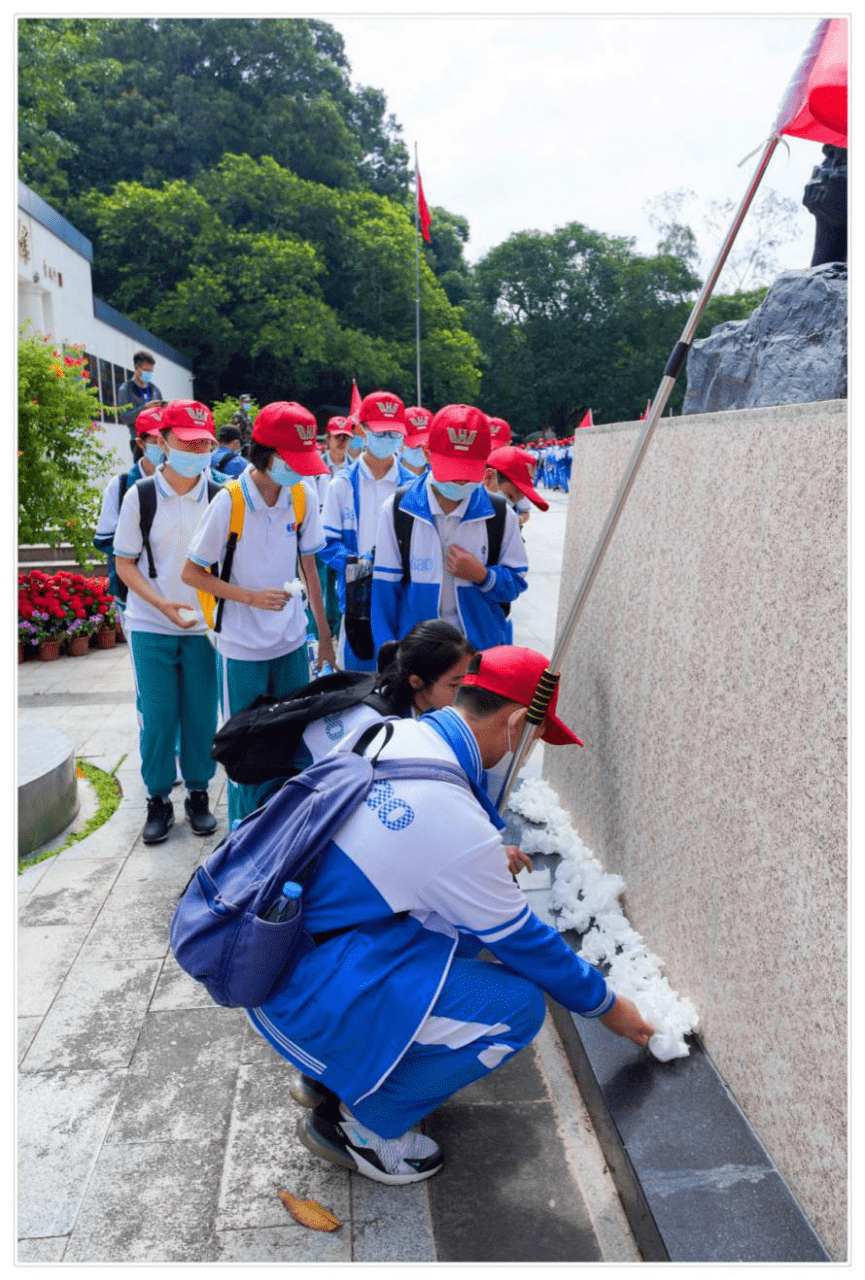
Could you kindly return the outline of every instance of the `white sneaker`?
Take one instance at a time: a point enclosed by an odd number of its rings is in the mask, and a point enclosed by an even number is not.
[[[427,1179],[439,1171],[444,1163],[441,1148],[430,1138],[411,1130],[396,1138],[383,1138],[357,1120],[342,1105],[337,1112],[330,1103],[324,1103],[300,1119],[296,1131],[301,1142],[315,1155],[348,1168],[378,1182],[394,1185],[401,1185]]]

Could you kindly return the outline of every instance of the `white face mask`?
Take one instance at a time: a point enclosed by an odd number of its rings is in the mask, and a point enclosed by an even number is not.
[[[480,481],[458,482],[454,481],[446,482],[434,481],[434,487],[447,500],[460,502],[469,497],[480,487]]]
[[[393,456],[399,447],[403,436],[398,432],[379,432],[367,431],[365,444],[368,451],[376,458],[383,459]]]
[[[211,456],[209,451],[192,453],[172,448],[169,453],[168,464],[177,474],[185,478],[199,477],[210,464]]]

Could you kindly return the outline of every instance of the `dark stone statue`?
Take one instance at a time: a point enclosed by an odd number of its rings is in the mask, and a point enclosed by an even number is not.
[[[827,144],[821,147],[825,158],[821,164],[813,169],[810,182],[806,185],[802,204],[814,215],[816,222],[814,251],[811,262],[812,267],[831,262],[847,262],[847,149]]]

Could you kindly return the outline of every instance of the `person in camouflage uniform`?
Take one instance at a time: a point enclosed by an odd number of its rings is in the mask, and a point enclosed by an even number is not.
[[[251,438],[253,423],[250,415],[251,401],[249,394],[245,393],[239,397],[239,407],[232,416],[231,425],[240,429],[242,445],[248,445]]]

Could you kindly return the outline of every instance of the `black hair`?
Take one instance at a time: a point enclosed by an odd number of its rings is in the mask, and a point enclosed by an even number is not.
[[[476,685],[463,685],[457,690],[455,705],[463,708],[474,718],[485,719],[517,701]],[[476,652],[470,660],[467,674],[477,674],[480,669],[483,653]]]
[[[396,714],[403,714],[411,708],[416,692],[408,680],[413,675],[422,679],[424,689],[434,683],[463,657],[475,653],[474,647],[458,629],[441,619],[429,619],[416,624],[402,640],[385,642],[378,650],[377,667],[379,674],[377,689],[393,706]]]
[[[155,359],[152,355],[145,351],[139,351],[133,354],[133,366],[137,367],[145,363],[155,365]]]
[[[271,457],[276,451],[274,447],[264,445],[252,439],[249,444],[249,449],[248,458],[254,468],[262,472],[266,471],[270,462]]]
[[[239,429],[230,425],[224,425],[219,428],[217,438],[220,443],[227,443],[243,439]]]

